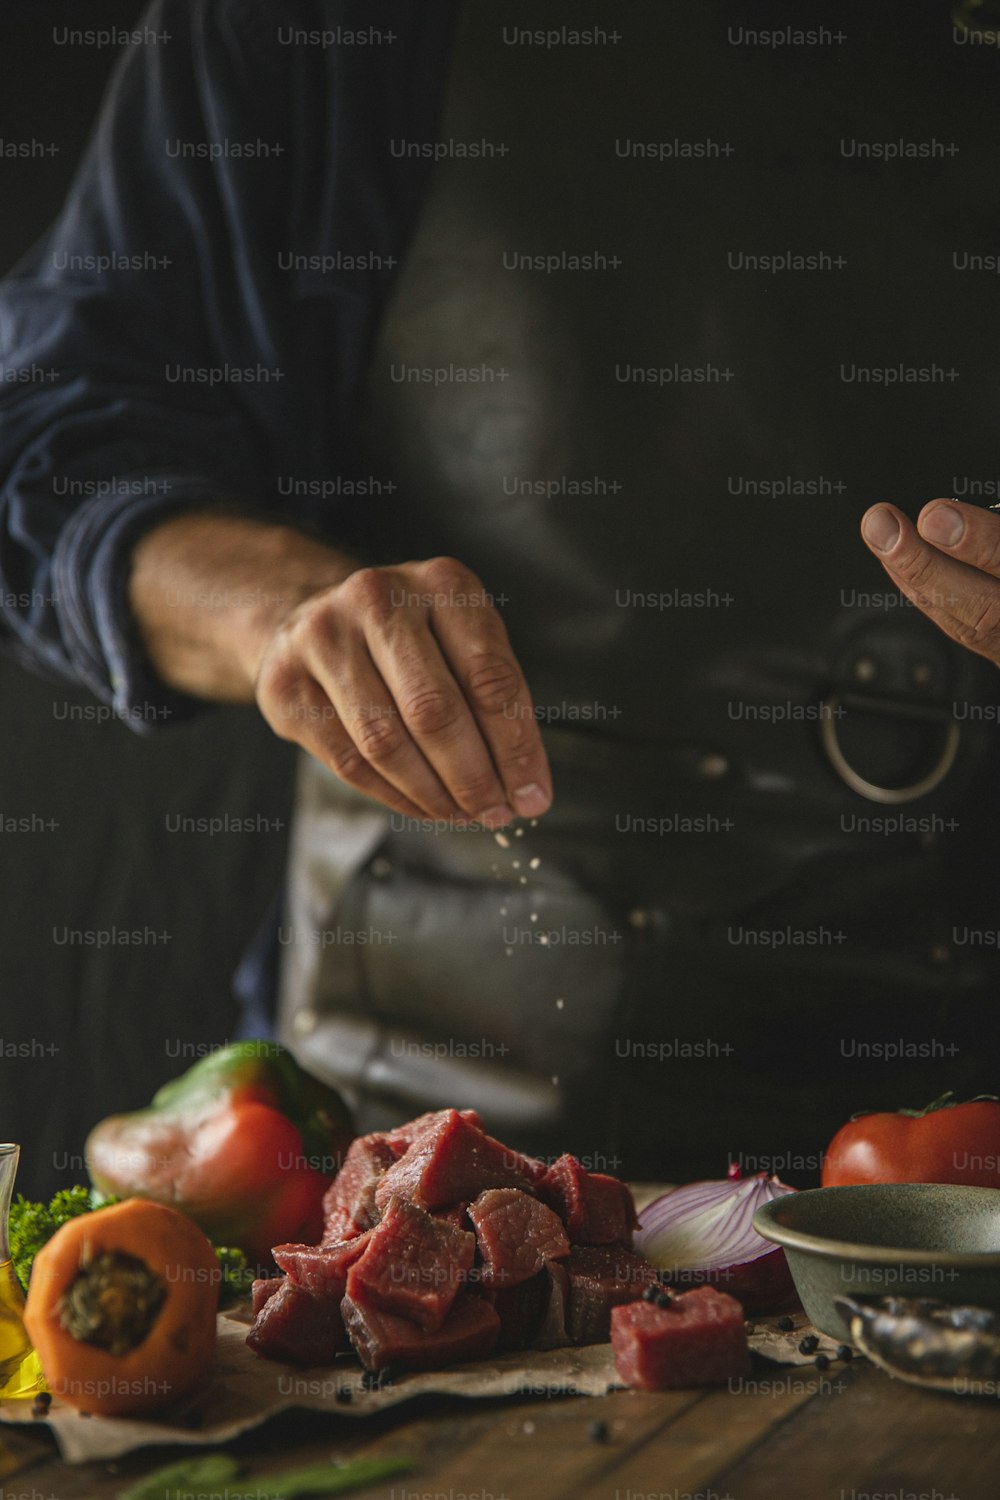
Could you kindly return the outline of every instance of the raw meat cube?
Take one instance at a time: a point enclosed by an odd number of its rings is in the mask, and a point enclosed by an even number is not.
[[[403,1155],[416,1139],[437,1127],[442,1120],[455,1112],[447,1109],[428,1112],[386,1133],[384,1137],[392,1148],[396,1157]],[[457,1112],[466,1122],[481,1130],[485,1129],[482,1120],[475,1109],[464,1109]]]
[[[348,1343],[338,1301],[328,1297],[315,1297],[286,1278],[278,1290],[265,1301],[246,1339],[247,1344],[257,1352],[269,1358],[308,1365],[327,1363]]]
[[[279,1267],[287,1273],[292,1281],[317,1296],[333,1297],[339,1302],[346,1289],[347,1274],[351,1265],[364,1254],[374,1231],[369,1230],[337,1245],[314,1246],[290,1244],[273,1247],[272,1254]]]
[[[356,1223],[352,1214],[345,1208],[338,1206],[333,1206],[330,1212],[326,1214],[321,1244],[338,1244],[363,1232]]]
[[[568,1330],[573,1344],[606,1342],[610,1334],[611,1308],[636,1300],[647,1285],[660,1285],[656,1269],[629,1251],[620,1248],[579,1246],[574,1248],[564,1264],[570,1280]]]
[[[341,1313],[352,1344],[363,1364],[372,1372],[383,1368],[416,1369],[439,1368],[455,1361],[485,1356],[494,1349],[500,1330],[500,1318],[486,1299],[464,1292],[459,1294],[446,1321],[436,1333],[427,1333],[408,1319],[355,1303],[348,1294],[341,1303]]]
[[[615,1177],[587,1171],[575,1157],[566,1153],[550,1167],[537,1185],[538,1196],[561,1215],[573,1244],[619,1244],[630,1248],[632,1232],[638,1224],[633,1198],[627,1186]]]
[[[437,1219],[410,1202],[394,1196],[362,1255],[347,1273],[346,1291],[354,1303],[408,1318],[429,1333],[440,1330],[475,1260],[476,1236]]]
[[[251,1288],[251,1302],[254,1315],[258,1314],[269,1298],[279,1291],[285,1280],[283,1276],[255,1279]]]
[[[699,1287],[673,1298],[670,1307],[662,1308],[643,1300],[614,1308],[611,1314],[611,1338],[617,1372],[628,1385],[651,1391],[719,1384],[750,1374],[751,1365],[742,1306],[733,1298],[710,1287]]]
[[[428,1210],[445,1206],[461,1199],[471,1200],[488,1187],[508,1186],[530,1189],[529,1179],[509,1164],[505,1149],[453,1109],[445,1112],[417,1137],[407,1151],[380,1177],[375,1190],[375,1202],[378,1210],[383,1212],[394,1193]]]
[[[531,1278],[515,1285],[484,1287],[482,1295],[495,1309],[500,1320],[500,1332],[496,1348],[498,1352],[529,1348],[541,1328],[548,1305],[552,1283],[543,1269]]]
[[[353,1224],[357,1233],[378,1222],[379,1215],[375,1206],[375,1191],[378,1181],[396,1158],[386,1136],[378,1131],[355,1139],[349,1148],[341,1168],[324,1196],[323,1207],[325,1220],[336,1220],[336,1228],[341,1238],[350,1237],[342,1231],[349,1224]],[[330,1238],[330,1228],[323,1237]]]
[[[498,1284],[511,1287],[536,1275],[547,1260],[557,1260],[569,1255],[570,1246],[562,1222],[555,1212],[537,1199],[520,1190],[512,1188],[493,1188],[482,1192],[469,1206],[469,1217],[475,1227],[479,1250],[483,1260],[483,1284]]]
[[[503,1164],[528,1180],[534,1187],[545,1175],[548,1169],[547,1163],[513,1148],[484,1132],[486,1140],[493,1146],[502,1158]]]

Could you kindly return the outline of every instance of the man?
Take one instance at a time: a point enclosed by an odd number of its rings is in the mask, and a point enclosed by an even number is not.
[[[851,35],[806,7],[806,39],[777,45],[780,6],[760,5],[748,32],[744,7],[387,5],[377,26],[358,3],[160,0],[117,76],[95,139],[59,224],[4,289],[5,361],[57,373],[6,397],[3,576],[52,582],[59,604],[4,621],[17,652],[87,684],[143,729],[159,708],[175,722],[212,700],[252,703],[304,756],[278,960],[277,1031],[354,1102],[363,1129],[437,1104],[476,1104],[503,1137],[632,1176],[723,1172],[727,1159],[811,1174],[827,1137],[846,1114],[989,1083],[997,1033],[987,869],[996,714],[989,665],[945,639],[997,655],[992,574],[999,521],[948,500],[922,511],[922,540],[896,503],[873,508],[866,538],[893,578],[945,632],[904,606],[857,540],[856,519],[874,498],[911,505],[992,474],[991,341],[981,293],[951,260],[957,224],[974,251],[996,231],[983,185],[991,166],[967,121],[992,96],[992,60],[957,45],[938,5],[874,13]],[[113,493],[77,506],[54,498],[62,476],[114,476]],[[948,541],[939,516],[962,516],[964,538]]]

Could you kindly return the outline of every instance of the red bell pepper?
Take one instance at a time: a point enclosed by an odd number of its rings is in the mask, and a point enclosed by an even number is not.
[[[103,1194],[120,1198],[139,1195],[186,1212],[216,1244],[239,1246],[255,1266],[271,1266],[270,1248],[284,1242],[316,1243],[323,1230],[322,1198],[354,1135],[349,1110],[337,1093],[302,1070],[287,1050],[270,1041],[247,1040],[222,1047],[201,1059],[183,1075],[160,1088],[148,1108],[104,1119],[91,1131],[84,1151],[92,1183]]]

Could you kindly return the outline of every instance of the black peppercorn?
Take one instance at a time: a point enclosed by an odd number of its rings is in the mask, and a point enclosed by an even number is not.
[[[788,1316],[782,1316],[777,1323],[777,1328],[781,1331],[787,1332],[792,1331],[794,1327],[794,1323],[792,1318]]]
[[[659,1294],[657,1287],[653,1283],[644,1288],[642,1295],[643,1300],[650,1302],[655,1302]]]
[[[819,1344],[819,1340],[817,1336],[813,1335],[808,1335],[801,1340],[798,1347],[800,1352],[804,1354],[811,1354],[815,1352]]]
[[[609,1433],[608,1425],[606,1421],[600,1420],[594,1420],[589,1423],[588,1430],[588,1436],[590,1440],[599,1443],[603,1443],[607,1441]]]
[[[829,1368],[830,1360],[826,1354],[820,1352],[815,1359],[815,1367],[821,1370],[825,1370]]]
[[[842,1344],[837,1347],[836,1355],[837,1359],[846,1362],[850,1361],[853,1357],[853,1350],[852,1346],[846,1344]]]
[[[353,1399],[353,1393],[351,1389],[346,1387],[340,1387],[336,1393],[336,1401],[341,1404],[350,1404]]]
[[[673,1299],[668,1292],[659,1292],[655,1298],[655,1304],[658,1308],[663,1309],[671,1307]]]

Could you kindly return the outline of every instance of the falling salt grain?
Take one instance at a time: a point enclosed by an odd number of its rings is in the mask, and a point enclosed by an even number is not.
[[[538,940],[540,946],[549,946],[549,938],[547,934],[541,933]]]
[[[518,827],[515,831],[515,837],[520,838],[524,836],[524,831],[523,827]]]
[[[519,878],[519,883],[523,885],[527,883],[527,877],[522,874]]]
[[[527,1420],[522,1425],[522,1430],[525,1434],[530,1435],[534,1433],[535,1429],[535,1425],[533,1421]]]
[[[541,862],[540,858],[536,856],[529,861],[529,868],[536,871],[539,867]]]
[[[501,848],[506,849],[510,847],[510,841],[502,832],[496,831],[494,835],[495,840]]]
[[[512,869],[520,869],[520,860],[512,860]]]
[[[530,821],[530,825],[532,828],[537,827],[538,823],[538,819],[533,817]]]
[[[512,947],[505,947],[505,956],[512,956],[513,951]]]
[[[556,999],[556,1008],[560,1009],[564,1009],[564,999],[561,997]]]
[[[551,1075],[551,1081],[554,1086],[558,1086],[559,1082],[559,1075]]]
[[[508,908],[505,906],[501,906],[499,909],[500,914],[505,916],[508,915]]]
[[[538,913],[531,913],[529,919],[532,922],[538,922]]]

